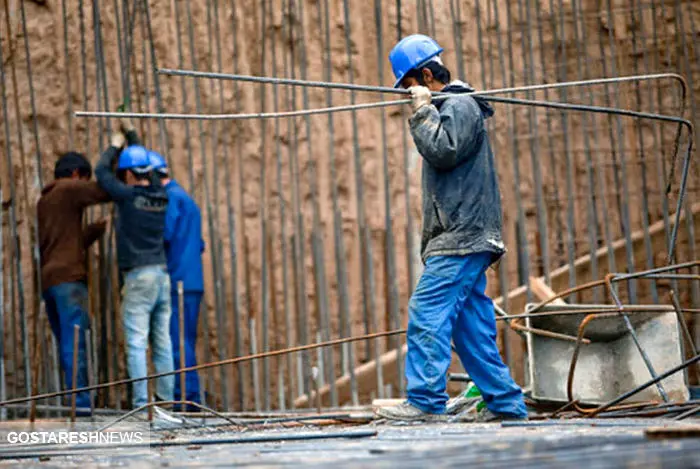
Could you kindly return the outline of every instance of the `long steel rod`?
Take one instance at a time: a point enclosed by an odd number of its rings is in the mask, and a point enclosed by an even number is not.
[[[284,341],[285,347],[291,347],[293,343],[292,332],[292,323],[290,303],[289,266],[287,226],[287,205],[283,188],[283,170],[281,140],[281,120],[275,120],[274,130],[276,163],[276,185],[279,210],[281,272],[282,278],[282,305],[284,317]],[[285,370],[278,385],[285,398],[281,403],[286,406],[286,400],[289,399],[289,406],[293,405],[295,395],[293,358],[291,354],[285,357]],[[275,78],[278,72],[277,63],[277,42],[273,34],[271,42],[272,60],[271,73]],[[278,113],[280,105],[279,86],[273,86],[273,111]],[[280,330],[276,330],[276,335],[280,334]],[[273,283],[273,291],[277,288]],[[277,365],[282,367],[282,362]]]
[[[345,243],[343,233],[343,220],[339,203],[338,179],[335,149],[335,131],[333,114],[327,114],[328,153],[330,180],[331,202],[333,217],[333,233],[335,266],[334,267],[338,292],[338,310],[340,337],[346,337],[352,336],[352,319],[350,315],[348,284],[348,276]],[[355,371],[355,349],[354,344],[348,344],[341,349],[342,373],[348,373],[350,378],[351,398],[353,405],[357,405],[359,401]],[[332,77],[332,65],[330,23],[330,9],[329,0],[324,0],[323,4],[324,58],[324,77],[326,81],[330,81]],[[326,105],[331,108],[333,103],[331,90],[326,88]]]
[[[19,232],[17,230],[17,210],[16,201],[18,200],[15,187],[14,168],[12,161],[11,142],[9,132],[9,122],[6,110],[7,105],[4,64],[4,59],[0,50],[2,82],[3,110],[6,126],[6,137],[5,142],[6,146],[8,181],[10,181],[10,223],[13,240],[13,257],[15,261],[15,270],[17,285],[17,305],[19,312],[24,372],[24,385],[27,395],[31,394],[31,372],[29,350],[29,340],[27,328],[27,314],[25,300],[24,277],[21,259],[22,257]],[[22,121],[20,113],[15,63],[12,59],[11,74],[11,80],[14,93],[14,104],[16,120],[18,124]],[[9,52],[11,56],[15,56],[13,34],[10,23],[10,12],[8,1],[4,0],[5,18],[5,24],[7,29]],[[24,149],[22,125],[17,125],[18,140],[20,157],[23,169],[28,167],[24,162]],[[27,188],[26,177],[24,186],[25,204],[30,204],[26,194]]]
[[[382,173],[384,196],[384,224],[386,242],[384,252],[386,293],[385,298],[385,309],[390,319],[392,328],[397,329],[402,326],[399,314],[399,305],[395,248],[391,201],[391,187],[388,150],[386,113],[385,108],[380,108],[380,117]],[[384,48],[383,39],[384,34],[382,25],[383,17],[381,0],[375,0],[374,5],[377,45],[377,57],[378,81],[381,85],[384,81],[384,70],[385,66],[383,52]],[[387,343],[393,346],[399,359],[396,360],[397,367],[398,395],[402,396],[404,392],[404,381],[403,362],[400,358],[402,345],[400,340],[394,338]],[[380,99],[384,96],[380,94]]]
[[[317,314],[322,340],[328,340],[331,336],[331,322],[329,306],[325,255],[323,249],[323,238],[321,224],[321,210],[319,202],[319,191],[317,163],[313,151],[313,134],[310,116],[305,116],[306,143],[308,158],[308,181],[312,210],[311,250],[315,288],[316,288]],[[299,25],[300,63],[300,74],[303,81],[308,77],[308,59],[303,6],[304,2],[298,1],[298,16],[301,20]],[[335,383],[335,358],[332,348],[325,348],[323,352],[325,378],[330,387],[331,406],[336,406],[338,398]],[[309,105],[309,90],[306,86],[302,91],[302,104],[306,109]]]
[[[377,331],[375,299],[375,283],[373,261],[372,239],[367,222],[364,195],[364,179],[363,162],[359,142],[359,129],[356,111],[351,111],[351,117],[353,152],[353,163],[357,219],[357,240],[359,259],[360,277],[362,281],[362,302],[366,333],[370,327],[373,331]],[[351,85],[354,80],[354,71],[352,57],[352,37],[349,0],[343,0],[343,17],[345,48],[348,66],[348,78]],[[384,394],[383,371],[382,366],[377,366],[375,370],[376,374],[378,397],[383,398]],[[368,359],[370,350],[374,351],[374,358],[378,364],[380,353],[380,340],[372,342],[367,342]],[[356,100],[355,92],[351,90],[350,97],[351,106],[355,104]]]
[[[157,73],[165,75],[238,81],[246,82],[337,89],[352,91],[361,91],[404,95],[409,94],[408,90],[383,86],[360,85],[351,83],[339,83],[324,81],[318,81],[287,78],[279,78],[189,70],[160,68]],[[636,75],[608,78],[601,78],[554,83],[538,84],[522,86],[513,86],[489,90],[475,91],[468,94],[475,96],[485,96],[499,94],[522,92],[528,92],[571,87],[614,84],[635,81],[643,81],[667,79],[673,79],[680,82],[683,92],[682,96],[684,101],[687,91],[687,85],[683,76],[675,73],[658,73],[660,74]],[[437,97],[441,93],[432,93]]]

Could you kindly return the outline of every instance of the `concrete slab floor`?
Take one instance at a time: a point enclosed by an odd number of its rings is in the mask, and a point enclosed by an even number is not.
[[[440,467],[481,468],[561,467],[610,468],[619,467],[700,468],[700,436],[652,440],[645,436],[645,428],[662,426],[675,427],[699,426],[700,420],[690,419],[682,423],[659,419],[601,420],[578,420],[534,421],[514,424],[421,424],[399,425],[376,423],[358,426],[337,425],[320,428],[314,426],[237,431],[221,427],[152,432],[151,439],[161,441],[197,440],[201,443],[206,440],[309,435],[313,437],[343,433],[352,434],[376,432],[376,436],[347,439],[318,439],[303,441],[220,444],[196,444],[157,448],[123,448],[116,450],[75,451],[70,455],[53,454],[25,459],[0,461],[0,466],[17,467],[127,467],[148,468],[179,467],[318,467],[351,468],[370,467],[407,469]]]

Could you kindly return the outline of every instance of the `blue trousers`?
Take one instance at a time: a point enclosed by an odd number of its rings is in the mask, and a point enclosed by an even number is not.
[[[202,296],[202,292],[185,292],[184,297],[184,334],[185,366],[189,367],[197,364],[196,357],[196,343],[199,312]],[[173,346],[173,352],[174,370],[180,369],[180,351],[179,304],[177,292],[171,293],[171,301],[173,313],[171,317],[170,326],[170,334]],[[198,373],[195,371],[185,373],[186,379],[186,400],[201,404],[200,393],[200,383]],[[181,400],[180,375],[175,375],[175,400]]]
[[[453,341],[463,366],[479,389],[489,410],[502,415],[521,417],[527,414],[521,390],[513,380],[498,351],[496,340],[497,333],[492,300],[485,295],[486,283],[486,271],[492,260],[491,253],[480,253],[464,256],[437,256],[428,258],[424,271],[409,303],[409,320],[407,336],[408,350],[406,360],[407,393],[409,402],[425,412],[440,414],[444,412],[447,399],[446,389],[447,381],[446,375],[451,361],[451,340]]]
[[[154,369],[157,374],[173,371],[172,348],[169,331],[171,313],[170,296],[170,281],[165,266],[153,265],[132,269],[125,274],[124,281],[122,307],[122,318],[124,326],[127,349],[127,368],[130,378],[138,378],[147,376],[147,349],[150,341]],[[170,375],[156,379],[156,395],[159,399],[168,401],[173,399],[173,389],[174,377]],[[147,381],[132,383],[132,407],[136,408],[146,404],[148,400]]]
[[[85,333],[89,326],[89,320],[87,312],[88,293],[86,285],[81,282],[67,282],[49,288],[42,293],[50,325],[58,346],[60,363],[64,373],[64,380],[66,389],[72,389],[73,381],[74,325],[80,326],[77,363],[78,368],[77,375],[77,387],[84,387],[88,385],[87,374],[87,362]],[[90,408],[90,397],[88,392],[77,393],[76,400],[77,407]]]

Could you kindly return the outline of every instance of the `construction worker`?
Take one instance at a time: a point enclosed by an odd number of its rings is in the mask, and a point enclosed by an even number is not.
[[[171,314],[170,293],[170,282],[167,271],[163,238],[168,200],[166,191],[152,172],[147,150],[141,146],[131,121],[123,120],[120,131],[111,134],[111,146],[103,152],[95,172],[99,183],[115,202],[117,209],[117,216],[115,224],[118,264],[124,279],[121,315],[125,332],[127,354],[127,368],[130,379],[147,376],[147,349],[150,338],[153,363],[156,373],[173,371],[172,350],[169,328]],[[172,401],[174,378],[172,375],[156,379],[156,401]],[[148,404],[147,381],[133,383],[132,406],[136,408]],[[111,169],[116,162],[116,173]]]
[[[201,213],[194,199],[170,176],[168,166],[164,158],[156,152],[150,150],[149,154],[151,166],[167,191],[169,201],[166,216],[164,237],[168,269],[171,283],[171,301],[173,313],[171,317],[170,328],[171,340],[173,344],[174,369],[180,368],[180,355],[179,298],[177,288],[179,282],[183,282],[185,367],[196,366],[196,347],[197,329],[200,306],[204,290],[202,255],[205,245],[202,238]],[[199,378],[196,371],[186,372],[186,393],[185,400],[201,404]],[[181,400],[180,379],[175,379],[175,400]],[[197,411],[197,407],[189,406],[188,410]]]
[[[411,134],[423,161],[422,170],[422,201],[423,222],[421,248],[424,270],[409,303],[408,350],[406,359],[407,401],[397,406],[381,408],[377,413],[382,417],[395,420],[445,420],[446,374],[451,361],[451,339],[464,367],[483,396],[487,407],[469,420],[484,421],[528,418],[522,392],[513,380],[501,358],[496,343],[496,327],[492,300],[486,294],[486,270],[505,253],[501,233],[502,217],[496,168],[484,121],[495,113],[489,104],[462,93],[474,90],[462,82],[454,81],[438,55],[444,50],[431,38],[421,35],[411,35],[401,40],[392,50],[389,57],[396,78],[395,87],[407,88],[411,93],[413,114],[409,121]],[[431,100],[434,92],[451,93],[450,98]]]
[[[85,332],[89,327],[87,308],[88,301],[87,276],[87,250],[92,243],[102,236],[105,230],[105,221],[100,221],[83,227],[84,210],[89,206],[109,201],[109,196],[92,179],[92,166],[83,154],[69,152],[62,155],[55,164],[53,182],[44,187],[37,205],[38,229],[41,264],[41,278],[45,308],[59,351],[60,363],[64,373],[64,381],[67,389],[73,388],[73,362],[75,325],[79,326],[79,333],[76,388],[88,386]],[[77,393],[76,404],[78,408],[91,408],[89,392]],[[82,410],[81,415],[90,413]]]

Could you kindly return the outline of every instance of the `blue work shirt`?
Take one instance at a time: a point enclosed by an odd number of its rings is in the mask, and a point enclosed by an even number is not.
[[[202,253],[206,245],[202,239],[201,216],[200,210],[193,198],[175,181],[171,180],[165,187],[168,197],[168,204],[166,214],[164,236],[168,270],[171,280],[171,287],[173,291],[177,291],[177,283],[182,280],[185,292],[204,292],[202,260]]]

